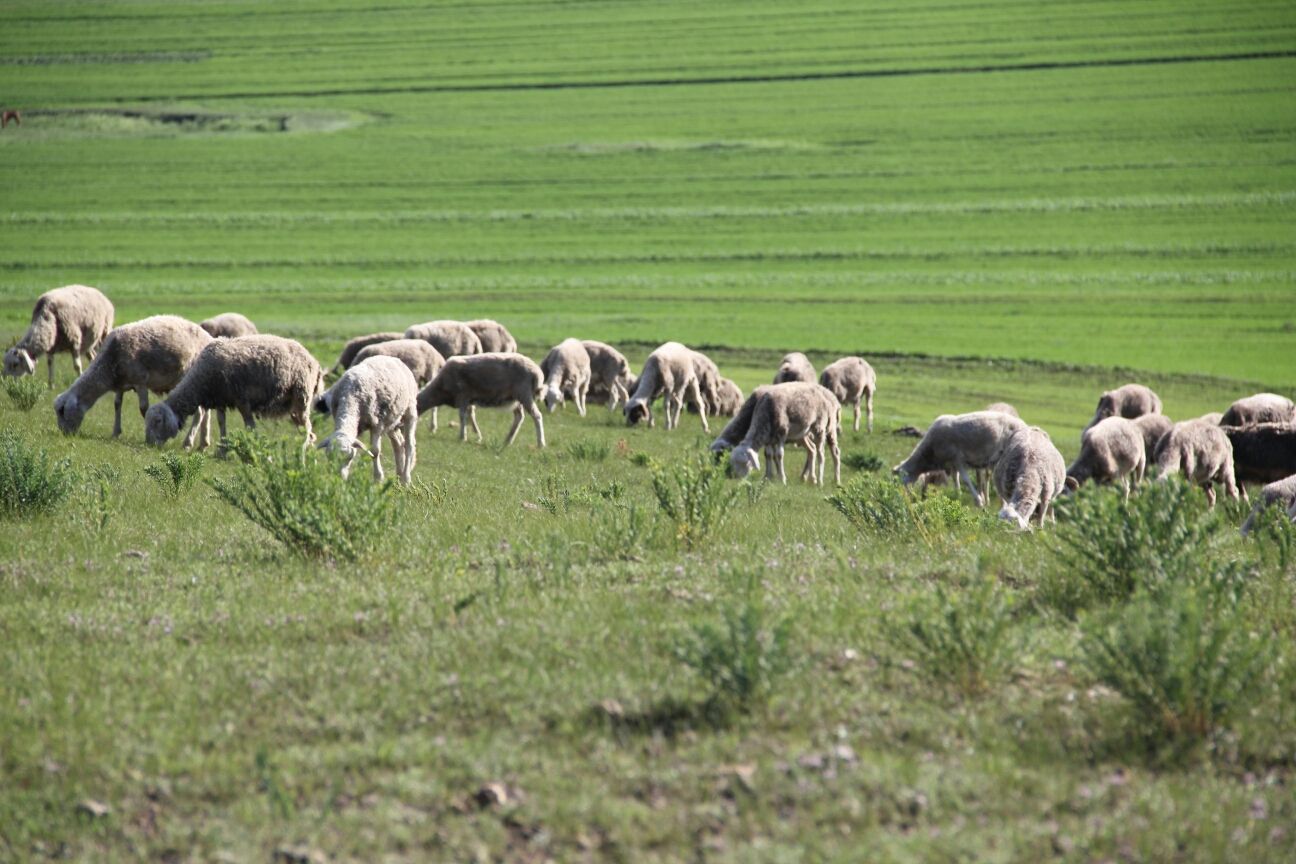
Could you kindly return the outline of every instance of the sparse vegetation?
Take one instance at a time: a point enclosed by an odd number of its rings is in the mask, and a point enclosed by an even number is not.
[[[932,594],[917,595],[892,627],[896,640],[907,649],[920,672],[929,679],[949,685],[964,696],[980,696],[1004,678],[1016,657],[1017,640],[1012,629],[1012,606],[1004,591],[991,579],[978,578],[967,587],[952,593],[939,583]]]
[[[46,391],[46,385],[35,376],[26,376],[17,378],[5,376],[1,379],[5,393],[13,406],[23,412],[29,412],[39,403]]]
[[[19,434],[11,430],[0,430],[0,518],[30,517],[48,512],[60,504],[72,491],[76,476],[68,459],[55,459],[47,450],[32,445]]]
[[[144,473],[151,478],[167,497],[174,499],[184,492],[188,492],[192,488],[199,477],[206,460],[201,452],[181,453],[166,451],[159,461],[144,468]]]
[[[726,522],[738,501],[744,486],[758,481],[747,481],[743,484],[728,483],[725,466],[717,463],[706,454],[677,461],[671,465],[653,468],[652,486],[661,514],[673,524],[676,539],[685,548],[691,549],[701,545]]]

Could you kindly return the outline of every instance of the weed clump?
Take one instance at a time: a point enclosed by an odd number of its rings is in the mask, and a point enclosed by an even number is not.
[[[896,640],[916,655],[917,668],[927,677],[937,682],[951,686],[964,696],[979,696],[1005,676],[1015,655],[1017,642],[1011,629],[1013,608],[1005,593],[993,579],[983,578],[961,592],[951,593],[938,584],[934,594],[916,597],[891,629]]]
[[[565,448],[568,455],[573,460],[582,461],[601,462],[606,460],[612,453],[612,445],[606,442],[587,440],[579,440],[569,443]]]
[[[844,456],[842,461],[844,465],[854,470],[864,472],[878,472],[886,469],[886,463],[882,458],[871,452],[853,452]]]
[[[15,378],[6,376],[3,380],[3,388],[11,403],[19,410],[25,413],[30,411],[39,402],[46,387],[38,382],[35,376],[27,376]]]
[[[926,539],[942,532],[976,526],[982,520],[978,514],[958,500],[944,495],[935,495],[921,499],[915,498],[901,485],[886,477],[863,475],[853,479],[826,499],[853,527],[866,534],[909,535],[916,534]]]
[[[202,471],[205,461],[204,454],[196,452],[184,454],[168,451],[163,454],[161,461],[145,467],[144,472],[159,486],[166,497],[176,500],[182,492],[190,490],[194,485]]]
[[[726,483],[726,468],[704,454],[669,466],[653,467],[652,486],[661,512],[675,527],[675,536],[682,545],[689,549],[695,548],[703,543],[727,520],[743,491],[743,486]]]
[[[63,501],[72,491],[77,476],[68,459],[55,459],[44,449],[30,446],[15,432],[7,430],[0,433],[0,517],[7,518],[24,517],[50,511]]]

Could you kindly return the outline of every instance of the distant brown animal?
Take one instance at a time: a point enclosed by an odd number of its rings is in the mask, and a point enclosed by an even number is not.
[[[0,114],[0,128],[5,128],[11,120],[17,125],[21,125],[22,120],[19,111],[12,109],[5,109]]]

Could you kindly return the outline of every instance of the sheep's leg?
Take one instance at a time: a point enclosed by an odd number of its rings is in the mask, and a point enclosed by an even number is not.
[[[1204,489],[1208,502],[1209,507],[1213,508],[1216,503],[1216,494],[1212,483],[1207,482]]]
[[[853,409],[853,425],[855,433],[859,431],[862,411],[861,408],[861,399],[857,398],[854,402]]]
[[[807,450],[807,456],[801,476],[802,480],[813,483],[816,467],[814,451],[807,442],[804,442]]]
[[[408,482],[405,478],[405,468],[407,443],[402,429],[398,427],[391,430],[388,434],[388,439],[392,445],[394,465],[398,481],[404,484]]]
[[[208,428],[209,420],[209,411],[205,409],[199,408],[194,417],[190,429],[183,442],[182,446],[186,449],[193,449],[205,430]]]
[[[381,451],[382,437],[380,433],[376,428],[371,431],[371,445],[373,464],[373,473],[375,481],[382,481],[384,478],[384,474],[381,464]],[[393,442],[393,452],[399,460],[399,452]]]
[[[841,482],[840,470],[841,466],[841,454],[839,441],[839,437],[835,434],[831,435],[829,443],[834,461],[835,485],[840,486]]]
[[[412,481],[412,472],[415,466],[415,455],[417,420],[417,412],[412,410],[403,425],[404,447],[404,465],[397,470],[404,485],[409,485]]]
[[[343,465],[340,472],[343,479],[348,479],[354,462],[360,452],[357,447],[351,447],[347,460]]]
[[[114,400],[114,408],[115,416],[112,437],[116,438],[120,436],[122,432],[121,417],[122,406],[124,398],[124,391],[117,391]]]
[[[780,481],[785,486],[787,482],[784,464],[784,458],[785,452],[784,443],[780,441],[774,445],[774,455],[777,460],[778,466],[778,473]]]
[[[54,360],[53,353],[52,351],[47,354],[48,389],[54,389]]]
[[[873,392],[870,388],[866,393],[867,419],[867,431],[871,434],[874,428],[874,419]],[[856,421],[856,431],[858,431],[858,415]]]
[[[546,447],[543,424],[542,413],[533,402],[530,406],[530,413],[536,428],[537,446],[542,449]]]
[[[458,410],[460,418],[459,427],[460,432],[459,439],[462,442],[466,442],[467,438],[468,420],[468,406],[460,406]]]
[[[588,381],[576,385],[574,396],[579,416],[583,417],[586,416],[586,395],[588,388]]]
[[[985,498],[973,481],[971,474],[966,466],[960,462],[956,464],[956,471],[958,475],[967,486],[976,506],[981,507],[985,507]]]
[[[1123,497],[1126,502],[1128,501],[1130,493],[1130,484],[1128,475],[1121,476],[1121,483],[1123,490]]]
[[[438,420],[437,407],[432,407],[430,414],[430,430],[434,435],[438,429]]]
[[[476,435],[478,444],[482,443],[483,437],[477,422],[475,406],[470,404],[468,411],[469,420]]]
[[[817,485],[821,486],[825,484],[826,463],[828,450],[828,442],[826,437],[820,439],[817,446],[818,462],[818,472]]]
[[[1249,498],[1246,493],[1245,486],[1237,483],[1235,478],[1235,474],[1231,464],[1225,464],[1222,470],[1222,480],[1226,495],[1231,498],[1236,499],[1240,497],[1249,503]]]
[[[706,402],[702,398],[699,385],[695,378],[690,384],[691,396],[697,406],[700,419],[704,431],[709,433],[709,427],[707,419],[707,409]]]

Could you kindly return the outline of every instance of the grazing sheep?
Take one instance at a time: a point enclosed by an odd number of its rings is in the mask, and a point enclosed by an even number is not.
[[[71,353],[78,376],[83,372],[82,356],[93,360],[98,347],[113,327],[115,310],[111,302],[98,289],[80,285],[72,285],[47,291],[37,299],[27,332],[3,357],[4,375],[19,377],[35,373],[37,359],[44,354],[47,358],[48,387],[54,387],[53,354],[59,352]]]
[[[1068,477],[1063,457],[1054,445],[1046,432],[1038,427],[1023,427],[1007,437],[996,460],[993,474],[996,490],[1004,503],[999,513],[999,518],[1015,522],[1023,530],[1028,530],[1032,517],[1040,526],[1051,515],[1051,505],[1055,498],[1075,482]]]
[[[1177,422],[1171,430],[1158,444],[1156,458],[1160,479],[1164,481],[1173,473],[1180,472],[1192,483],[1204,489],[1209,503],[1213,507],[1217,498],[1212,483],[1221,482],[1228,497],[1237,498],[1240,494],[1234,477],[1232,444],[1220,427],[1197,420]]]
[[[742,404],[739,409],[714,440],[709,448],[712,452],[721,453],[733,449],[745,438],[750,428],[756,405],[771,390],[774,385],[763,385],[754,389]]]
[[[165,400],[150,407],[145,416],[146,442],[159,446],[176,435],[185,418],[201,409],[216,410],[222,439],[220,453],[224,453],[226,432],[225,409],[236,408],[249,429],[254,428],[256,417],[269,418],[287,416],[296,425],[305,429],[305,448],[314,442],[310,413],[313,400],[323,389],[323,371],[313,356],[298,341],[263,334],[229,339],[215,339],[206,345]]]
[[[697,354],[678,342],[666,342],[650,354],[638,379],[637,385],[624,410],[628,425],[634,425],[644,418],[652,426],[651,402],[660,396],[665,396],[666,429],[670,430],[678,427],[678,420],[686,397],[699,407],[699,414],[704,431],[709,431],[706,414],[706,404],[703,400],[695,364]]]
[[[478,336],[482,353],[515,353],[517,349],[517,342],[505,326],[491,319],[479,319],[463,323]]]
[[[1224,425],[1222,421],[1224,417],[1224,412],[1209,412],[1202,415],[1197,419],[1212,425]]]
[[[1253,507],[1251,512],[1241,527],[1241,535],[1245,537],[1250,533],[1261,513],[1269,507],[1278,504],[1289,514],[1296,513],[1296,473],[1283,479],[1268,484],[1262,487],[1260,495]]]
[[[876,375],[870,364],[858,357],[844,357],[825,367],[819,379],[819,383],[833,392],[843,406],[850,404],[854,406],[854,431],[858,432],[860,427],[860,413],[861,398],[866,402],[868,432],[872,434],[874,417],[873,400],[876,388]]]
[[[629,365],[624,355],[616,349],[605,343],[593,340],[583,340],[582,342],[590,361],[591,380],[586,398],[607,392],[609,410],[615,410],[618,406],[629,399],[629,390],[626,386],[630,378]]]
[[[744,401],[744,394],[735,382],[728,378],[722,377],[719,384],[717,402],[709,406],[709,413],[714,416],[722,416],[731,417],[737,414]]]
[[[575,402],[579,415],[583,417],[586,413],[586,396],[591,377],[591,361],[582,341],[574,338],[568,338],[550,350],[540,367],[545,378],[544,402],[551,413],[569,395]]]
[[[394,339],[364,347],[355,354],[352,366],[372,357],[383,356],[394,357],[403,363],[411,372],[420,387],[431,381],[446,361],[437,349],[423,340],[411,339]]]
[[[1130,420],[1146,414],[1160,414],[1162,405],[1160,398],[1150,389],[1144,385],[1130,383],[1111,391],[1104,392],[1099,401],[1093,418],[1085,428],[1091,427],[1103,419],[1113,416],[1120,416]]]
[[[1296,473],[1296,426],[1285,424],[1260,424],[1246,427],[1222,427],[1233,448],[1233,459],[1235,478],[1239,484],[1252,483],[1270,483]]]
[[[120,437],[122,405],[126,391],[133,390],[138,394],[140,414],[144,416],[149,406],[148,391],[164,394],[172,390],[204,347],[212,341],[212,337],[197,324],[176,316],[164,315],[148,318],[116,328],[110,332],[96,357],[70,388],[55,399],[54,409],[60,430],[67,434],[76,433],[85,415],[100,397],[111,391],[115,393],[113,437]],[[185,446],[192,446],[205,412],[198,412]]]
[[[414,374],[402,360],[394,356],[376,355],[358,360],[316,403],[323,402],[334,419],[335,431],[320,442],[320,447],[347,454],[348,458],[340,472],[346,478],[358,453],[365,452],[373,461],[374,478],[381,481],[384,476],[380,461],[382,436],[386,434],[391,442],[398,480],[408,486],[415,463],[415,438],[418,416],[416,406],[419,390]],[[371,450],[364,447],[358,437],[367,430],[370,434]]]
[[[1146,460],[1149,464],[1153,462],[1155,458],[1156,446],[1163,436],[1169,432],[1174,424],[1169,418],[1162,414],[1146,414],[1133,420],[1143,436]]]
[[[411,326],[405,331],[404,338],[411,339],[421,339],[430,343],[447,359],[454,356],[482,354],[482,344],[475,332],[462,322],[447,320],[439,320]]]
[[[813,383],[816,379],[816,373],[812,364],[805,354],[798,352],[792,352],[783,357],[773,379],[774,384],[793,382],[800,382]]]
[[[767,456],[766,477],[772,479],[776,471],[781,482],[787,484],[784,466],[784,447],[788,442],[800,442],[810,454],[801,477],[812,484],[823,484],[827,452],[832,451],[835,467],[835,480],[840,486],[840,450],[838,440],[838,429],[840,425],[840,403],[830,391],[815,383],[788,382],[765,388],[753,406],[750,425],[745,436],[733,449],[731,461],[740,477],[760,468],[757,450],[763,447]]]
[[[248,318],[237,312],[226,312],[200,322],[199,326],[214,338],[231,338],[258,334],[258,329]]]
[[[460,441],[466,440],[467,425],[470,421],[480,443],[482,436],[475,418],[475,406],[492,407],[512,405],[515,417],[505,442],[506,446],[513,442],[526,414],[530,414],[535,425],[538,447],[545,447],[543,420],[535,401],[543,391],[544,377],[539,366],[523,355],[515,353],[489,353],[448,358],[445,365],[433,380],[418,394],[417,409],[420,414],[441,405],[454,405],[460,413]]]
[[[356,355],[365,348],[373,345],[405,338],[403,333],[392,331],[384,331],[356,337],[346,343],[335,364],[330,371],[335,372],[343,371],[350,367],[355,361]]]
[[[982,411],[959,415],[941,415],[936,419],[907,459],[892,470],[907,486],[928,472],[943,470],[951,474],[957,474],[968,487],[977,506],[985,506],[986,498],[969,475],[969,469],[991,469],[997,455],[1010,435],[1027,426],[1024,422],[1001,412]]]
[[[1141,483],[1146,469],[1147,453],[1142,431],[1135,421],[1113,416],[1105,419],[1085,430],[1082,436],[1080,454],[1072,465],[1065,470],[1066,476],[1074,480],[1077,486],[1092,478],[1096,483],[1109,483],[1119,480],[1128,499],[1130,488],[1129,475],[1133,475],[1135,484]]]
[[[1289,423],[1296,422],[1296,405],[1288,398],[1272,393],[1261,393],[1235,401],[1223,414],[1217,425],[1226,426],[1246,426],[1264,423]]]
[[[712,406],[718,404],[721,378],[717,365],[704,353],[692,350],[694,370],[697,377],[699,392],[709,415],[712,410]],[[695,405],[699,409],[701,406]]]

